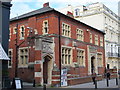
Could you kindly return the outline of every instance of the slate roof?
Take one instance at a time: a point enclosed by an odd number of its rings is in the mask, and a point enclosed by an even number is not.
[[[54,10],[54,9],[49,7],[46,7],[36,10],[30,12],[19,16],[11,19],[9,20],[12,21],[25,18],[29,17],[40,14],[50,11]]]
[[[6,53],[5,52],[0,42],[0,60],[10,60]]]
[[[11,22],[14,21],[26,18],[30,17],[41,14],[46,12],[53,11],[60,13],[60,14],[70,18],[72,18],[58,11],[53,8],[49,7],[44,7],[42,8],[41,8],[37,10],[32,11],[28,13],[24,14],[14,18],[10,19]],[[71,19],[75,19],[74,20],[81,23],[91,28],[95,29],[100,32],[104,34],[105,34],[105,32],[97,29],[91,26],[84,23],[73,18]]]

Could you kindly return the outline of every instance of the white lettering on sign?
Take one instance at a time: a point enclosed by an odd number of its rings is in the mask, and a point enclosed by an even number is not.
[[[35,72],[35,77],[40,77],[41,76],[41,72]]]
[[[15,80],[16,88],[17,89],[21,89],[22,88],[21,85],[21,81],[19,80]]]

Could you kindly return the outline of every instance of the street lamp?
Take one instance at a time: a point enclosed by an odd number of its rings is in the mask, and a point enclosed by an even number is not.
[[[12,88],[18,89],[17,88],[15,84],[18,84],[14,81],[16,80],[20,80],[20,78],[18,78],[18,50],[21,45],[25,42],[27,41],[28,43],[28,39],[30,41],[29,45],[31,42],[31,40],[33,40],[35,36],[33,34],[33,29],[29,27],[26,28],[31,30],[28,31],[30,32],[28,37],[20,43],[18,45],[18,24],[17,22],[15,31],[16,33],[16,37],[15,42],[16,40],[15,44],[16,50],[16,55],[15,68],[15,78],[13,80]],[[21,89],[22,87],[22,82],[21,84]],[[18,19],[18,18],[17,17],[17,19]]]

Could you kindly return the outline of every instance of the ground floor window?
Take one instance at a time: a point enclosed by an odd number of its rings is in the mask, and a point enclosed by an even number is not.
[[[19,51],[19,66],[26,66],[28,63],[28,54],[29,56],[28,52],[28,48],[20,48]]]
[[[77,61],[80,66],[85,66],[85,54],[84,50],[78,49],[77,52]]]
[[[72,55],[71,51],[72,52],[71,48],[62,47],[62,64],[65,65],[69,64],[67,65],[71,64],[71,59]]]
[[[102,55],[103,57],[102,53],[97,53],[97,55],[98,67],[102,67],[103,65],[103,59]]]

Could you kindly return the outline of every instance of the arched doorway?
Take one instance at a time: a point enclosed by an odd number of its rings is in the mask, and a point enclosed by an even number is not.
[[[95,57],[93,55],[91,58],[91,72],[92,74],[95,70]]]
[[[52,65],[51,67],[52,63],[52,57],[51,57],[48,55],[44,57],[43,68],[43,83],[48,84],[50,84],[51,76],[51,74],[52,70],[51,72]]]

